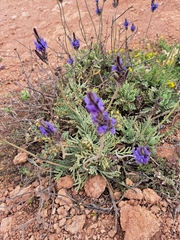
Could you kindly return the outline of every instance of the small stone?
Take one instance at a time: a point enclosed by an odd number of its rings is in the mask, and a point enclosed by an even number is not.
[[[74,216],[72,219],[72,223],[70,224],[66,223],[66,231],[70,232],[72,234],[76,234],[78,232],[82,231],[83,228],[86,220],[86,216],[84,215],[80,215],[78,216]]]
[[[19,192],[19,186],[18,186],[11,192],[10,193],[10,197],[13,199],[9,201],[13,201],[13,203],[25,202],[26,201],[29,199],[34,197],[34,193],[33,189],[34,190],[32,186],[31,185],[25,188],[22,188]]]
[[[125,180],[126,185],[131,186],[135,185],[134,184],[131,179],[127,178]]]
[[[103,193],[106,187],[106,182],[102,176],[98,175],[97,176],[89,178],[86,182],[84,186],[84,190],[85,190],[87,196],[94,198],[99,198],[102,193]]]
[[[64,218],[60,220],[58,226],[59,224],[59,228],[60,227],[64,226],[66,222],[66,218]]]
[[[118,201],[122,195],[121,192],[117,191],[114,192],[114,197],[115,201]]]
[[[147,203],[154,205],[155,204],[159,203],[161,199],[160,195],[159,197],[158,195],[154,190],[147,188],[148,189],[144,189],[143,192],[144,197]]]
[[[28,154],[24,152],[21,152],[17,154],[13,160],[14,165],[16,165],[27,162]]]
[[[13,20],[17,18],[17,15],[12,15],[11,18]]]
[[[58,195],[55,200],[55,204],[56,203],[62,206],[64,205],[68,205],[73,203],[73,202],[70,198],[66,192],[67,191],[63,188],[58,191]]]
[[[11,198],[17,195],[20,191],[20,186],[18,186],[20,185],[16,186],[16,188],[9,193],[10,197]]]
[[[1,204],[0,205],[0,212],[5,212],[6,210],[6,205],[7,204],[3,203]]]
[[[69,189],[73,187],[74,183],[74,181],[70,175],[66,175],[68,176],[62,177],[61,178],[57,180],[56,185],[57,191],[58,191],[63,188],[65,189]]]
[[[4,218],[3,218],[1,222],[0,232],[1,232],[5,233],[10,231],[13,225],[14,220],[12,216]]]
[[[61,230],[58,223],[55,223],[53,226],[57,233],[59,233]]]
[[[133,188],[132,190],[130,189],[127,190],[124,195],[124,198],[138,200],[142,200],[143,198],[143,194],[141,190],[137,188]]]
[[[57,210],[58,216],[59,214],[59,219],[65,218],[68,214],[67,210],[62,206],[58,208]]]

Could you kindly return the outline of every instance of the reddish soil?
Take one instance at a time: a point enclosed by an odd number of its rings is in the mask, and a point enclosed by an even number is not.
[[[33,240],[46,239],[44,240],[69,239],[95,239],[134,240],[125,235],[126,228],[122,229],[118,220],[118,226],[117,233],[114,235],[113,231],[114,227],[114,211],[109,214],[92,210],[94,205],[101,206],[108,209],[111,205],[110,200],[106,201],[108,192],[105,191],[97,201],[87,197],[83,190],[77,194],[73,188],[69,189],[69,194],[78,200],[70,204],[63,204],[56,201],[57,195],[58,194],[54,184],[38,175],[35,181],[32,177],[16,176],[17,167],[13,168],[12,175],[8,178],[0,177],[0,222],[4,219],[3,226],[9,226],[6,232],[0,231],[0,239],[7,240],[13,239],[18,240],[22,239]],[[33,65],[31,52],[34,48],[34,38],[32,30],[35,26],[42,37],[45,38],[50,48],[49,55],[53,60],[53,66],[57,67],[59,63],[54,59],[52,49],[58,50],[60,45],[56,42],[59,36],[63,39],[64,31],[60,19],[58,6],[55,0],[45,2],[40,0],[22,1],[0,0],[0,26],[1,30],[0,39],[0,56],[3,60],[0,64],[6,67],[0,71],[0,95],[3,103],[6,93],[22,89],[22,85],[26,85],[22,71],[22,64],[17,54],[17,51],[24,65]],[[144,237],[140,239],[164,240],[168,239],[172,240],[176,239],[180,239],[180,209],[173,205],[171,200],[166,201],[162,199],[158,202],[150,202],[144,197],[141,199],[135,199],[131,198],[124,199],[122,205],[118,205],[119,209],[123,208],[123,204],[128,204],[128,206],[139,207],[148,211],[155,217],[159,225],[159,228],[153,237],[146,238]],[[171,42],[175,42],[179,41],[180,22],[180,0],[175,0],[171,1],[165,0],[163,1],[158,1],[159,5],[158,9],[153,13],[152,21],[148,34],[148,39],[155,40],[162,36]],[[117,16],[131,6],[134,6],[116,22],[121,25],[126,17],[138,27],[138,30],[133,41],[134,47],[139,43],[139,39],[145,36],[146,31],[151,14],[150,9],[150,0],[121,0],[117,12]],[[80,29],[78,23],[78,13],[75,0],[63,1],[65,15],[69,29],[73,32],[81,39]],[[29,197],[21,202],[14,202],[12,193],[19,185],[23,185],[27,184],[31,187]],[[78,0],[87,36],[94,37],[92,24],[88,17],[87,11],[83,0]],[[106,27],[110,27],[111,17],[114,11],[111,0],[106,0],[104,10],[104,19],[108,19],[109,22],[106,21]],[[170,160],[174,157],[174,148],[169,148],[166,146],[162,146],[160,154]],[[95,0],[87,1],[90,10],[97,25],[99,17],[95,13]],[[73,225],[77,216],[80,216],[77,221],[82,228],[79,232],[75,232],[76,226]],[[41,185],[45,192],[38,192],[37,187]],[[8,151],[8,160],[12,163],[11,153]],[[31,80],[37,83],[39,78],[35,77]],[[122,195],[120,192],[116,200],[118,201]],[[85,207],[80,204],[78,204],[84,200]],[[29,179],[33,182],[32,185],[27,183]],[[31,172],[31,166],[27,165]]]
[[[57,42],[58,37],[63,38],[64,32],[60,18],[59,9],[56,0],[44,2],[32,0],[33,1],[24,1],[20,0],[17,2],[10,0],[1,0],[0,8],[1,12],[0,19],[0,26],[1,30],[0,39],[0,56],[3,60],[2,64],[5,65],[5,70],[0,70],[0,80],[1,94],[18,88],[18,84],[23,84],[23,80],[19,71],[21,65],[14,48],[18,51],[23,63],[27,64],[30,59],[30,49],[34,49],[34,38],[32,29],[36,27],[40,34],[48,43],[49,47],[58,51],[60,48]],[[168,0],[158,1],[159,5],[158,9],[153,13],[152,20],[148,34],[148,38],[152,40],[162,37],[174,42],[179,40],[180,22],[180,4],[179,0],[168,1]],[[137,26],[138,30],[132,42],[138,44],[140,38],[144,38],[151,15],[150,6],[150,0],[133,0],[120,0],[116,15],[118,16],[129,7],[134,6],[116,21],[118,25],[122,24],[126,17],[132,24],[132,22]],[[64,10],[67,23],[71,32],[75,32],[78,37],[82,40],[79,26],[78,13],[76,6],[76,1],[68,0],[63,2]],[[83,0],[78,0],[81,14],[87,36],[92,37],[94,34],[92,24],[89,18],[85,4]],[[108,28],[109,31],[114,9],[112,6],[112,0],[108,0],[105,2],[103,19],[105,20],[104,29]],[[97,27],[98,25],[99,18],[95,12],[95,0],[87,1],[88,6]],[[100,0],[100,5],[103,3]]]

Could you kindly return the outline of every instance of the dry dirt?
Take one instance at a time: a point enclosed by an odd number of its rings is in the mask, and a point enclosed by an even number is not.
[[[19,167],[15,166],[10,177],[0,177],[0,219],[1,223],[0,234],[0,239],[15,240],[25,239],[30,240],[43,239],[47,240],[90,239],[138,240],[143,239],[150,240],[180,239],[180,206],[168,199],[161,199],[156,194],[150,190],[145,191],[137,190],[136,194],[132,191],[122,198],[123,194],[116,189],[114,191],[115,201],[119,201],[118,208],[118,218],[117,234],[114,233],[115,219],[114,211],[107,212],[112,206],[107,187],[97,200],[83,191],[77,192],[72,188],[71,181],[69,186],[65,185],[59,186],[50,180],[45,178],[37,173],[36,178],[30,177],[25,178],[24,175],[16,176],[16,171]],[[56,50],[60,47],[57,41],[58,37],[63,38],[64,33],[60,19],[58,6],[55,0],[45,2],[41,0],[22,1],[0,0],[0,26],[1,30],[0,39],[0,57],[4,59],[0,64],[6,67],[0,71],[0,95],[3,101],[7,93],[15,90],[19,90],[26,84],[22,75],[22,65],[18,59],[17,51],[24,64],[28,65],[32,59],[30,53],[34,48],[33,44],[34,38],[32,31],[33,27],[37,28],[41,36],[46,39],[50,48]],[[169,1],[165,0],[163,1],[158,1],[160,7],[154,12],[151,25],[148,34],[149,39],[154,40],[158,37],[162,36],[172,42],[179,41],[180,15],[180,0]],[[150,16],[150,0],[120,0],[117,15],[125,11],[128,7],[133,6],[123,17],[118,20],[119,25],[127,18],[138,27],[138,31],[132,44],[136,45],[145,34]],[[75,0],[63,1],[64,9],[70,30],[80,37],[80,32],[78,24],[78,13],[75,5]],[[92,25],[87,16],[87,11],[83,0],[78,0],[87,35],[93,36]],[[174,157],[174,148],[168,148],[168,146],[162,146],[160,154],[170,160]],[[105,17],[110,23],[113,10],[111,0],[107,0],[105,4]],[[95,0],[87,1],[87,2],[97,25],[98,19],[94,11],[95,7]],[[8,157],[8,161],[12,164],[11,152],[7,152]],[[62,199],[62,195],[67,195],[66,189],[69,195],[66,199]],[[50,56],[53,60],[53,51],[49,51]],[[54,66],[58,66],[57,60],[53,62]],[[32,171],[31,166],[27,164],[26,167]],[[37,172],[37,168],[32,170]],[[99,183],[96,179],[96,184]]]

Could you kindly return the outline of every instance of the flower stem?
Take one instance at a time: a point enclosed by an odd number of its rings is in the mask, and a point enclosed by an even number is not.
[[[180,99],[175,105],[174,107],[164,119],[157,125],[157,129],[171,116],[176,109],[178,106],[179,108],[180,101]]]
[[[89,171],[88,170],[86,167],[87,164],[90,163],[95,160],[99,159],[101,157],[103,148],[104,146],[104,139],[105,141],[104,137],[104,133],[100,138],[100,144],[99,151],[97,155],[90,158],[83,163],[83,168],[85,171]]]
[[[96,37],[97,40],[98,38],[97,31],[95,25],[91,14],[89,8],[87,4],[87,2],[88,1],[84,0],[86,5],[86,7],[87,9],[92,23]]]
[[[108,113],[108,111],[110,108],[119,90],[121,86],[118,82],[117,84],[117,87],[115,92],[114,93],[108,106],[106,110]]]

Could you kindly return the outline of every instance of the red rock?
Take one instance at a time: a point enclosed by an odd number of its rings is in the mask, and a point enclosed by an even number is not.
[[[126,178],[125,181],[126,185],[131,186],[135,185],[134,184],[132,180],[128,178]]]
[[[57,191],[58,191],[63,188],[65,189],[69,189],[73,187],[74,183],[74,181],[70,175],[66,175],[68,176],[62,177],[61,178],[57,180],[56,185]]]
[[[158,204],[160,202],[161,198],[154,190],[148,188],[143,190],[143,195],[147,203],[153,204],[151,205]]]
[[[73,203],[73,202],[70,198],[66,192],[67,191],[63,188],[58,191],[58,195],[55,200],[55,204],[56,203],[62,206],[64,205],[68,205]]]
[[[125,231],[125,235],[124,240],[141,240],[143,239],[150,240],[153,235],[160,230],[160,223],[159,219],[155,218],[157,217],[149,211],[144,207],[139,206],[132,206],[128,204],[127,204],[123,206],[122,207],[120,211],[120,221],[123,231]]]
[[[34,197],[34,189],[31,185],[25,188],[20,189],[22,190],[18,190],[21,188],[18,186],[11,192],[10,193],[10,197],[13,198],[9,201],[15,203],[24,202],[28,200],[29,199]]]
[[[106,182],[102,176],[98,175],[93,177],[92,177],[87,180],[84,186],[84,190],[85,190],[87,196],[94,198],[99,198],[100,196],[104,191],[106,187]]]
[[[4,233],[8,232],[12,229],[14,221],[13,217],[11,216],[9,217],[3,218],[1,222],[0,232]]]
[[[22,152],[18,153],[14,158],[13,161],[14,165],[16,165],[27,162],[28,154],[24,152]]]
[[[137,200],[142,200],[143,198],[143,194],[141,190],[137,188],[133,188],[132,190],[130,189],[127,190],[124,195],[124,198],[130,199],[134,200],[132,199]]]
[[[86,216],[84,215],[80,215],[78,216],[74,216],[72,219],[72,223],[68,224],[67,222],[66,224],[66,228],[64,229],[72,234],[76,234],[76,233],[81,231],[83,228],[86,220]]]

